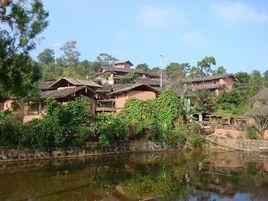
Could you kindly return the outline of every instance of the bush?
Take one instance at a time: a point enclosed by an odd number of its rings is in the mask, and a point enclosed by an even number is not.
[[[175,126],[175,127],[172,131],[168,133],[166,140],[168,143],[175,144],[179,145],[181,148],[202,148],[205,142],[203,138],[201,136],[201,130],[200,125],[196,124],[195,124],[190,127],[187,126],[187,125],[180,122],[178,122]]]
[[[81,127],[88,122],[91,118],[89,109],[89,102],[85,99],[77,99],[68,103],[67,105],[60,105],[53,99],[49,98],[46,102],[46,116],[41,120],[33,120],[27,124],[31,133],[30,135],[34,140],[35,147],[39,148],[44,151],[51,152],[55,148],[61,148],[65,149],[71,146],[81,146],[85,143],[84,139],[85,139],[84,133],[80,136]],[[24,140],[24,143],[29,144],[29,142],[27,143]]]
[[[127,140],[127,127],[124,122],[120,118],[107,114],[101,114],[96,116],[95,121],[90,124],[90,126],[89,130],[91,134],[89,135],[97,137],[102,144],[107,144],[112,141],[116,141]]]
[[[248,135],[249,139],[253,139],[256,140],[260,138],[260,136],[258,134],[258,130],[253,126],[248,126],[247,129],[247,137]]]
[[[3,112],[1,113],[0,114],[0,145],[5,146],[12,148],[17,148],[19,145],[19,140],[22,134],[23,129],[22,128],[22,124],[21,120],[19,120],[9,112]]]

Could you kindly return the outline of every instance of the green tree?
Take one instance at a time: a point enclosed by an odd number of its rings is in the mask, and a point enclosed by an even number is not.
[[[79,53],[76,49],[77,43],[77,41],[69,41],[65,43],[61,48],[62,52],[63,51],[62,64],[64,64],[68,66],[75,65],[77,65],[79,61],[80,51]]]
[[[43,64],[48,64],[54,61],[54,58],[55,54],[54,50],[53,50],[46,48],[48,49],[44,49],[37,57],[39,62]]]
[[[102,65],[113,65],[115,61],[119,60],[117,59],[111,55],[106,53],[100,53],[97,57],[97,61]]]
[[[262,88],[263,84],[262,76],[260,72],[256,70],[255,70],[251,73],[247,89],[249,97],[253,96],[258,91]]]
[[[0,93],[0,99],[11,97],[23,97],[30,93],[35,88],[35,84],[41,76],[39,67],[36,63],[32,61],[28,53],[35,48],[35,38],[48,26],[47,16],[48,18],[48,12],[44,10],[42,2],[38,0],[31,0],[27,1],[21,0],[15,1],[7,1],[0,6],[0,24],[1,28],[0,33]]]
[[[186,76],[187,72],[188,73],[190,69],[190,64],[188,63],[172,63],[174,62],[170,63],[166,68],[166,70],[167,76],[171,79],[180,79]]]
[[[248,83],[250,79],[250,75],[246,72],[237,72],[236,74],[235,72],[235,77],[237,81],[238,82],[243,84],[247,84]]]
[[[217,69],[213,71],[213,75],[219,75],[226,74],[227,73],[227,69],[225,67],[221,66],[217,68]]]
[[[197,66],[196,67],[192,67],[190,70],[190,76],[194,77],[198,77],[207,76],[211,75],[213,71],[212,70],[212,66],[215,65],[216,65],[216,59],[214,57],[210,56],[208,57],[206,56],[205,58],[200,61],[197,62]]]
[[[137,64],[136,69],[144,71],[149,71],[150,70],[147,64],[145,63],[143,63],[138,65]]]
[[[213,93],[207,90],[198,90],[196,94],[197,94],[197,98],[195,100],[196,105],[196,109],[198,112],[211,113],[215,111],[216,107],[216,101],[215,97]]]
[[[158,67],[154,67],[149,71],[152,73],[158,73],[160,70],[160,68]]]
[[[129,84],[134,83],[134,82],[137,78],[137,76],[134,72],[130,72],[126,74],[120,81],[121,84]]]

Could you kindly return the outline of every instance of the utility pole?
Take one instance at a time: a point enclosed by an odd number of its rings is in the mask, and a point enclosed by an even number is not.
[[[160,86],[161,90],[163,86],[163,71],[162,73],[163,65],[163,60],[164,56],[162,55],[160,55],[160,64],[161,62],[160,71]]]
[[[55,65],[57,63],[56,59],[56,55],[57,49],[58,47],[59,49],[60,45],[59,43],[54,43],[56,44],[53,44],[55,54],[54,52],[54,57]]]

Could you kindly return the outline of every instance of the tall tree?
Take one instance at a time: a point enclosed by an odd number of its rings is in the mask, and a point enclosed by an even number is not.
[[[252,96],[258,91],[262,88],[263,84],[262,76],[260,72],[257,70],[253,70],[250,76],[250,77],[247,89],[248,91],[248,95],[251,96]]]
[[[145,63],[143,63],[138,65],[137,64],[136,69],[144,71],[149,71],[150,70],[147,64]]]
[[[117,59],[111,55],[106,53],[100,53],[97,57],[97,61],[102,65],[113,65],[115,61],[119,60]]]
[[[227,69],[225,67],[221,66],[217,68],[217,69],[213,71],[213,75],[219,75],[226,74],[227,73]]]
[[[250,75],[246,72],[239,72],[235,73],[236,80],[240,83],[245,84],[247,84],[248,83],[250,79]]]
[[[48,49],[44,49],[37,57],[39,62],[43,64],[48,64],[54,61],[54,58],[55,54],[54,50],[53,50],[46,48]]]
[[[201,77],[203,76],[207,76],[211,75],[213,71],[212,70],[212,66],[215,65],[216,65],[216,59],[214,57],[210,56],[208,57],[206,56],[205,58],[200,61],[197,62],[197,66],[196,67],[192,67],[190,71],[190,75],[193,77],[197,76]]]
[[[154,67],[149,71],[153,73],[158,73],[160,70],[160,68],[158,67]]]
[[[174,62],[170,63],[166,68],[166,70],[167,76],[171,79],[177,79],[177,80],[182,78],[186,76],[186,73],[187,75],[190,69],[190,64],[188,63],[172,63]]]
[[[64,63],[65,64],[69,66],[78,64],[79,60],[80,52],[79,53],[76,49],[77,43],[77,41],[69,41],[65,43],[61,48],[61,50],[62,50],[64,54],[62,58],[62,59]]]
[[[41,0],[16,0],[12,1],[4,0],[0,6],[0,63],[0,99],[11,97],[24,97],[34,88],[36,81],[41,77],[38,65],[32,61],[28,53],[35,48],[35,38],[48,26],[47,16],[48,18],[48,12],[43,7]]]

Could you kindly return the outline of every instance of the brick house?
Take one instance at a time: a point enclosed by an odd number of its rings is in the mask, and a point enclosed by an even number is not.
[[[128,85],[113,85],[109,93],[106,92],[107,97],[99,100],[97,102],[96,112],[114,112],[118,113],[122,110],[124,106],[126,101],[130,98],[136,98],[140,100],[144,100],[153,99],[157,97],[157,96],[160,92],[156,89],[146,84],[130,84]]]
[[[210,91],[217,95],[225,91],[231,91],[233,87],[233,85],[235,81],[235,76],[232,74],[223,74],[221,75],[210,76],[204,77],[191,77],[183,79],[179,82],[182,84],[182,88],[185,89],[189,89],[189,90],[194,92],[195,91],[205,89]]]
[[[134,65],[128,60],[124,60],[126,61],[122,61],[114,62],[116,63],[112,66],[101,66],[99,73],[95,76],[95,80],[99,81],[103,84],[111,84],[109,85],[119,84],[121,79],[126,75],[131,72],[136,73],[134,74],[138,77],[135,81],[136,84],[142,84],[142,83],[158,88],[160,87],[160,75],[144,71],[137,69],[131,69],[131,65],[132,67]]]

